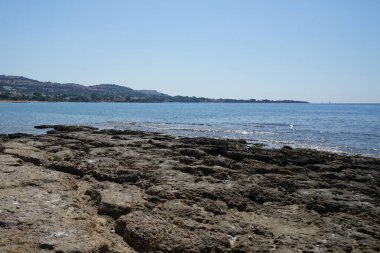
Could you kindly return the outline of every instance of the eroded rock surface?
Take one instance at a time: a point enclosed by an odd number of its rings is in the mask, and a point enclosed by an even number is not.
[[[0,252],[329,252],[380,252],[380,160],[372,158],[350,157],[317,151],[286,148],[278,150],[269,150],[256,146],[248,147],[244,141],[200,138],[177,138],[157,134],[132,131],[102,130],[83,126],[39,126],[39,128],[55,128],[44,135],[1,135],[0,143]]]

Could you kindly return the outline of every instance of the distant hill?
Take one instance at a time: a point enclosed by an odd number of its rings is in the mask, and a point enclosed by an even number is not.
[[[246,103],[308,103],[304,101],[282,100],[261,100],[251,99],[247,100],[227,99],[213,99],[201,97],[176,96],[172,96],[153,90],[135,90],[128,87],[112,84],[102,84],[90,86],[86,86],[72,83],[67,83],[43,82],[19,76],[14,76],[0,75],[0,100],[21,101],[38,101],[61,102],[193,102],[197,103],[202,102]]]

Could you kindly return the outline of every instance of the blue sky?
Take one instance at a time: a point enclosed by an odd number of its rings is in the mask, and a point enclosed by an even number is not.
[[[40,0],[0,0],[0,74],[20,75],[44,81],[73,82],[87,85],[103,83],[115,83],[138,89],[155,89],[171,95],[189,95],[219,98],[295,99],[316,102],[380,102],[380,0],[355,1],[339,0],[302,1],[298,0],[257,1],[251,0],[134,0],[68,0],[62,1]]]

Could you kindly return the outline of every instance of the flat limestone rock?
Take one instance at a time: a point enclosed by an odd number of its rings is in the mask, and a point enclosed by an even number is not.
[[[99,130],[84,127],[54,126],[55,130],[43,135],[27,135],[1,136],[0,158],[0,252],[220,252],[380,252],[380,159],[356,156],[352,157],[304,149],[267,149],[260,146],[248,146],[242,140],[220,140],[204,138],[176,138],[153,133],[135,131]]]
[[[136,210],[143,209],[146,202],[146,197],[142,190],[138,187],[133,185],[123,185],[108,182],[97,185],[91,189],[87,190],[86,194],[90,195],[92,199],[96,201],[98,206],[98,213],[107,215],[112,217],[116,219],[120,216],[131,212]]]
[[[6,154],[13,155],[17,157],[26,162],[30,162],[36,164],[36,165],[47,164],[50,159],[48,155],[44,152],[39,149],[24,143],[16,142],[9,142],[2,144],[3,149],[4,147],[3,153]]]
[[[7,166],[5,165],[12,166],[19,166],[23,164],[23,161],[20,159],[10,155],[0,155],[0,166]]]
[[[148,212],[137,211],[121,217],[118,219],[116,229],[118,234],[122,235],[129,244],[139,252],[216,252],[223,252],[228,248],[229,244],[227,236],[222,233],[209,231],[206,233],[199,233],[186,228],[186,226],[181,226],[181,223],[174,222],[167,217],[156,214],[154,215]]]
[[[47,251],[62,252],[134,252],[128,245],[119,238],[114,236],[112,223],[96,214],[96,209],[86,204],[84,190],[89,187],[86,182],[77,182],[71,175],[39,167],[32,164],[20,166],[12,163],[18,158],[11,159],[7,156],[1,155],[2,160],[11,161],[6,165],[0,165],[0,174],[1,178],[0,185],[0,252],[43,252]]]

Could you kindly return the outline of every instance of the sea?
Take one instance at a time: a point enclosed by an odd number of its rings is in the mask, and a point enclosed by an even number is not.
[[[41,134],[47,131],[34,129],[34,125],[49,124],[70,124],[89,125],[105,129],[125,129],[149,131],[181,137],[203,137],[245,139],[249,144],[261,143],[270,148],[280,148],[285,145],[295,148],[308,148],[350,155],[360,155],[380,158],[380,104],[324,104],[246,103],[46,103],[32,102],[30,103],[0,103],[0,132],[5,134],[21,132],[26,133]]]

